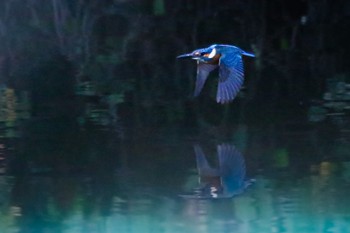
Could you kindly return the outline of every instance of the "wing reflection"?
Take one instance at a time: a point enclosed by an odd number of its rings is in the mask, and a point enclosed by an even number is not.
[[[200,145],[194,145],[194,149],[196,158],[197,168],[199,179],[199,185],[190,194],[182,195],[180,196],[187,198],[211,198],[215,199],[222,198],[229,198],[237,195],[241,193],[251,184],[252,180],[245,180],[246,172],[245,160],[243,156],[233,145],[227,144],[218,144],[216,156],[217,154],[218,167],[212,167],[208,161],[206,156]]]

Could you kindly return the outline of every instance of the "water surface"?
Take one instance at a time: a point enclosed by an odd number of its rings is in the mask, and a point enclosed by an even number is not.
[[[350,189],[350,166],[346,153],[348,146],[345,135],[329,138],[323,130],[305,128],[281,131],[274,127],[263,130],[240,126],[225,140],[212,137],[170,132],[151,133],[144,137],[132,137],[121,140],[118,135],[104,131],[80,131],[75,133],[62,131],[54,136],[36,131],[29,138],[3,139],[1,143],[2,166],[0,180],[0,232],[60,232],[64,233],[95,232],[235,232],[350,232],[350,202],[348,196]]]

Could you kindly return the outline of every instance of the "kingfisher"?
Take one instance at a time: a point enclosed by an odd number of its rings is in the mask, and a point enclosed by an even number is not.
[[[236,149],[234,145],[224,143],[217,145],[216,156],[217,166],[211,166],[207,157],[199,144],[194,145],[194,150],[196,158],[197,169],[199,178],[199,185],[191,192],[179,195],[184,198],[209,199],[231,198],[244,192],[250,185],[254,183],[254,179],[246,179],[246,169],[244,157],[240,151]]]
[[[231,102],[237,95],[242,86],[244,79],[244,70],[243,66],[242,55],[250,57],[255,57],[255,55],[247,52],[233,45],[215,44],[208,47],[195,50],[193,52],[177,56],[177,58],[191,58],[197,61],[197,73],[194,94],[195,97],[199,95],[205,83],[210,72],[219,67],[219,79],[216,99],[217,103],[225,104]]]

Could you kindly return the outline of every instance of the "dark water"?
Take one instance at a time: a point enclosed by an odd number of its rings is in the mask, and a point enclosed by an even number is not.
[[[137,134],[121,135],[116,132],[83,130],[68,130],[48,121],[41,120],[39,124],[33,124],[17,137],[2,137],[0,144],[1,155],[0,198],[0,232],[66,233],[145,232],[278,232],[350,232],[350,169],[348,131],[337,131],[334,126],[287,125],[279,126],[274,125],[258,128],[240,124],[222,140],[213,133],[161,131],[151,130]],[[3,126],[3,134],[16,128]]]

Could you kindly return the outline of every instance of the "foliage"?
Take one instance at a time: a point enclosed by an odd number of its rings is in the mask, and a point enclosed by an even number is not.
[[[164,15],[165,13],[165,11],[164,0],[154,0],[153,7],[154,15]]]
[[[62,76],[49,73],[45,78],[40,67],[50,61],[53,68],[58,54],[65,58],[72,68],[64,82],[73,83],[73,88],[82,101],[74,102],[81,115],[94,105],[97,111],[103,110],[114,123],[116,118],[122,118],[128,125],[139,126],[184,124],[196,125],[203,120],[210,124],[216,125],[225,124],[233,119],[255,122],[257,112],[266,118],[275,117],[289,106],[323,96],[326,80],[338,73],[348,76],[350,66],[346,55],[350,50],[344,31],[348,28],[349,22],[346,10],[349,4],[344,1],[333,3],[326,1],[319,3],[312,1],[269,1],[265,0],[233,1],[222,1],[218,4],[212,0],[201,3],[196,1],[168,1],[164,0],[142,1],[58,0],[40,1],[26,0],[22,1],[14,0],[0,2],[0,83],[16,90],[25,90],[35,97],[36,88],[31,78],[39,75],[43,78],[34,78],[38,85],[47,88],[49,93],[53,85],[47,85],[47,80],[60,80]],[[213,82],[206,85],[202,94],[197,101],[191,97],[194,85],[195,67],[192,63],[180,63],[175,60],[176,55],[214,43],[234,44],[257,55],[255,59],[246,61],[246,75],[244,95],[237,98],[233,104],[235,111],[217,105],[209,93],[215,92],[217,74],[212,75]],[[37,102],[46,100],[32,98],[33,106],[37,106]]]
[[[316,122],[325,120],[329,118],[335,118],[341,116],[345,118],[350,114],[350,109],[349,105],[350,99],[350,83],[346,82],[347,80],[347,76],[343,74],[339,74],[334,77],[326,80],[327,82],[326,89],[323,95],[322,101],[319,101],[310,107],[308,113],[310,121]]]
[[[2,132],[0,138],[4,137],[5,138],[11,138],[18,137],[18,126],[21,120],[29,119],[30,115],[30,104],[28,100],[28,92],[23,91],[16,93],[14,89],[3,86],[0,89],[0,128]]]

